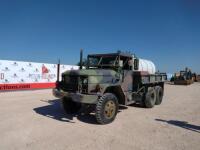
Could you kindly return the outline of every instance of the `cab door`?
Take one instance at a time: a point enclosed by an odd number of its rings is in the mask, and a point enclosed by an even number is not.
[[[124,58],[121,58],[124,60],[121,60],[125,63],[123,63],[122,72],[122,81],[121,86],[123,91],[125,95],[125,104],[127,105],[133,103],[132,93],[133,89],[133,74],[132,67],[133,63],[132,58],[128,57]]]

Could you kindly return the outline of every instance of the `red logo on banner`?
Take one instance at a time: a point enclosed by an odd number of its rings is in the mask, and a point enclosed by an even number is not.
[[[42,67],[42,79],[48,79],[48,82],[50,82],[50,80],[55,78],[57,76],[54,74],[50,74],[51,70],[49,70],[44,64]]]
[[[49,72],[48,68],[44,65],[42,67],[42,74],[49,73]]]

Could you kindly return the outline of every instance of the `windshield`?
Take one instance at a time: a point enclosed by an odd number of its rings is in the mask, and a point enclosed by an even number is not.
[[[88,63],[89,67],[93,67],[106,66],[114,66],[118,65],[118,56],[91,56],[89,57],[88,58]]]

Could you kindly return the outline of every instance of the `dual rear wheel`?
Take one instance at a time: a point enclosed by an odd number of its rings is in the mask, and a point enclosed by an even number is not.
[[[152,108],[156,105],[160,105],[162,103],[163,95],[163,88],[161,86],[157,86],[155,87],[148,87],[148,90],[145,95],[144,100],[143,102],[145,107],[148,108]]]

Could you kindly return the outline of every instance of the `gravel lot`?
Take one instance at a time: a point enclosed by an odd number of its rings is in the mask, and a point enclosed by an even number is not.
[[[16,92],[0,93],[0,150],[21,150],[25,149],[50,150],[78,150],[82,149],[93,150],[145,150],[200,150],[200,83],[196,83],[189,86],[185,86],[165,85],[165,96],[162,104],[152,109],[145,109],[134,106],[122,107],[116,119],[112,124],[106,125],[98,125],[95,121],[94,115],[88,115],[68,116],[60,109],[58,100],[51,95],[51,90],[28,91],[20,92]]]

